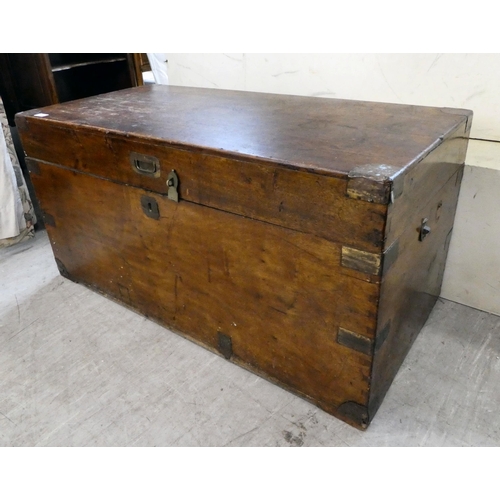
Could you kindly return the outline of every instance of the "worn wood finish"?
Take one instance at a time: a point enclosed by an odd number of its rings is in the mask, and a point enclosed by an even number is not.
[[[143,84],[142,74],[136,64],[133,54],[65,53],[14,53],[10,54],[0,54],[0,94],[4,103],[10,126],[15,127],[14,115],[18,112],[120,89]]]
[[[428,218],[431,232],[423,241],[419,241],[419,232],[420,220],[409,224],[406,230],[399,239],[399,255],[397,260],[388,271],[382,280],[378,319],[378,328],[381,333],[377,343],[377,351],[374,356],[371,380],[370,413],[375,413],[412,344],[431,311],[440,293],[442,281],[458,198],[463,167],[460,167],[453,177],[419,209],[419,217]]]
[[[367,406],[369,359],[365,352],[354,351],[337,343],[336,334],[340,326],[373,337],[376,324],[376,301],[379,286],[344,275],[340,260],[340,246],[321,238],[184,202],[177,204],[160,195],[153,195],[159,206],[159,219],[148,218],[141,208],[141,196],[152,196],[148,192],[38,162],[37,174],[31,175],[43,206],[53,223],[47,225],[55,256],[63,274],[72,279],[87,284],[162,323],[215,350],[219,350],[219,333],[231,338],[233,360],[272,377],[288,388],[320,402],[325,409],[333,413],[343,402],[352,401]]]
[[[46,108],[46,126],[59,124],[65,128],[91,130],[112,136],[117,135],[174,144],[176,148],[199,152],[209,152],[218,156],[280,163],[291,168],[322,173],[343,178],[351,171],[373,166],[390,165],[394,174],[418,161],[456,129],[465,118],[444,108],[439,108],[293,96],[157,85],[149,85],[137,88],[91,97],[83,103],[77,102]],[[32,117],[36,111],[22,116],[28,125],[37,119]]]
[[[259,163],[182,150],[155,141],[147,142],[77,129],[66,129],[55,127],[38,120],[18,125],[25,130],[23,145],[29,156],[61,165],[115,181],[133,185],[163,194],[167,193],[167,176],[173,168],[180,176],[179,194],[181,199],[294,229],[320,235],[332,241],[340,242],[367,251],[380,251],[383,244],[383,234],[387,209],[386,205],[375,205],[346,197],[346,180],[294,170],[271,163]],[[132,167],[130,161],[130,152],[157,157],[160,167],[159,177],[152,177],[138,174]]]
[[[469,111],[149,85],[43,109],[44,117],[35,117],[39,110],[19,114],[17,122],[61,273],[109,296],[239,364],[300,395],[356,427],[367,428],[439,293],[454,216],[471,121]],[[167,177],[173,169],[179,177],[178,203],[167,198]],[[425,217],[432,231],[420,242],[420,226]]]
[[[467,121],[447,138],[443,140],[441,144],[418,163],[402,172],[400,176],[401,191],[405,196],[398,196],[388,207],[385,249],[394,243],[408,227],[414,226],[420,222],[421,214],[420,210],[430,199],[434,199],[450,178],[454,177],[463,165],[466,152],[471,119]]]

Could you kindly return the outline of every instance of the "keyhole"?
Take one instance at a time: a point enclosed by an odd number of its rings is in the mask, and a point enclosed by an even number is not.
[[[144,195],[141,198],[141,207],[144,214],[149,217],[155,219],[159,219],[159,208],[156,200],[148,196]]]

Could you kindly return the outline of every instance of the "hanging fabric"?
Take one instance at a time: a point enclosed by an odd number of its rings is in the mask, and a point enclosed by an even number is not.
[[[0,248],[12,245],[34,235],[34,225],[36,221],[35,213],[16,153],[3,104],[0,99],[0,120],[1,124],[0,145]]]
[[[168,85],[167,62],[167,54],[163,53],[147,53],[147,55],[151,68],[156,84]]]

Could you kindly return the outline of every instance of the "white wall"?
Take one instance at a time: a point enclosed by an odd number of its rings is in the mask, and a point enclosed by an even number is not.
[[[474,116],[464,178],[442,291],[443,297],[500,315],[500,224],[497,213],[500,190],[500,141],[500,103],[500,55],[494,54],[168,54],[168,75],[170,85],[200,86],[252,91],[341,98],[472,109]]]
[[[500,56],[493,54],[381,54],[168,54],[169,77],[171,85],[185,85],[279,93],[379,101],[436,106],[463,107],[474,110],[476,114],[474,121],[472,136],[500,140],[500,115],[497,111],[500,105]]]
[[[500,254],[499,250],[500,236],[499,202],[500,192],[500,170],[470,166],[466,165],[461,190],[454,228],[441,295],[446,298],[486,311],[500,314]]]

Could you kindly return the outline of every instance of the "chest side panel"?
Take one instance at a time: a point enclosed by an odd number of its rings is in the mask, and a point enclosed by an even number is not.
[[[379,285],[353,276],[353,271],[341,265],[341,246],[325,239],[187,202],[175,203],[163,196],[37,161],[37,172],[32,176],[43,208],[50,222],[47,227],[54,252],[62,273],[74,280],[89,285],[168,327],[307,398],[327,411],[361,426],[363,417],[341,409],[367,407],[371,351],[349,343],[353,332],[370,344],[375,331]],[[152,214],[148,213],[148,204],[155,207]]]
[[[386,251],[406,230],[420,226],[421,220],[425,213],[424,208],[428,201],[435,198],[437,194],[443,187],[464,165],[468,143],[468,139],[472,118],[466,115],[460,125],[433,150],[426,155],[423,159],[398,176],[394,183],[395,200],[388,206],[386,233],[384,247]]]
[[[370,410],[371,417],[375,413],[415,339],[427,320],[440,293],[462,177],[470,125],[465,119],[461,127],[423,160],[407,172],[402,193],[389,208],[389,216],[386,254],[389,258],[384,267],[381,288],[373,367],[371,379]]]

